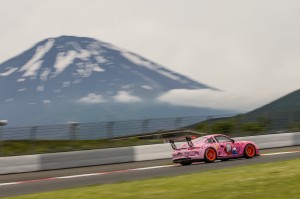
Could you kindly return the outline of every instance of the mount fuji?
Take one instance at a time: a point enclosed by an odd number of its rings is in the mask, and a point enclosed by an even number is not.
[[[161,117],[174,117],[186,115],[195,115],[225,113],[220,110],[202,109],[191,107],[182,107],[159,103],[154,99],[172,89],[216,89],[183,76],[161,66],[134,53],[116,47],[110,44],[99,41],[92,38],[69,36],[61,36],[61,37],[45,39],[19,55],[0,64],[0,119],[7,119],[11,125],[29,125],[63,123],[71,121],[84,122],[94,122],[106,120],[116,120]]]

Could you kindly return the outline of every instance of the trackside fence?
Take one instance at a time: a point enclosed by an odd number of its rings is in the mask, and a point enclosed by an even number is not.
[[[165,132],[183,129],[190,129],[209,134],[212,133],[223,133],[232,136],[238,137],[245,136],[294,132],[300,132],[300,111],[291,112],[280,112],[270,115],[266,114],[254,115],[240,115],[234,116],[228,115],[181,117],[137,120],[125,121],[115,121],[92,123],[78,123],[74,122],[66,124],[58,125],[19,127],[0,126],[0,156],[7,156],[27,154],[46,153],[68,151],[116,147],[121,146],[128,146],[146,144],[163,143],[162,135],[160,138],[160,132]],[[126,136],[145,135],[143,134],[158,133],[155,139],[146,143],[141,141],[137,138],[132,137],[125,141],[112,142],[111,140]]]
[[[39,126],[25,127],[7,127],[9,126],[2,127],[2,129],[0,137],[2,141],[5,140],[84,140],[107,139],[134,135],[141,134],[147,134],[153,132],[168,131],[181,128],[195,124],[208,119],[215,118],[211,116],[200,116],[198,117],[185,117],[171,118],[149,119],[142,120],[120,121],[114,121],[94,123],[77,123],[73,122],[68,124],[60,125]],[[219,115],[214,117],[220,117]]]

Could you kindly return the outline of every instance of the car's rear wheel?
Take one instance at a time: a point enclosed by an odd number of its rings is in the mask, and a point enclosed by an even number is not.
[[[179,163],[183,166],[187,166],[192,164],[192,162],[181,162]]]
[[[255,147],[251,144],[247,144],[244,149],[244,154],[245,158],[253,158],[254,157],[256,152],[254,151],[256,151]]]
[[[211,148],[207,148],[205,152],[204,162],[205,161],[207,163],[211,163],[215,161],[217,157],[217,153],[216,153],[215,149]]]

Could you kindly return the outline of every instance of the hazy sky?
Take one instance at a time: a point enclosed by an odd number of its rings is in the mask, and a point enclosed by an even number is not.
[[[0,62],[17,55],[39,41],[49,37],[54,37],[64,35],[87,36],[124,48],[141,55],[170,69],[185,75],[193,79],[225,91],[213,93],[205,91],[171,91],[160,99],[178,104],[206,105],[217,108],[235,108],[243,110],[250,110],[299,88],[300,84],[300,0],[253,0],[249,1],[235,0],[150,0],[19,0],[0,0],[0,41],[1,47]]]

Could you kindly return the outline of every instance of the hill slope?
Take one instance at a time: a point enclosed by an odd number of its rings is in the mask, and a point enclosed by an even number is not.
[[[268,114],[272,113],[283,112],[291,112],[300,111],[300,89],[298,90],[297,90],[270,103],[252,111],[247,114],[249,115]]]
[[[300,131],[300,90],[297,90],[272,102],[259,108],[249,112],[248,113],[226,118],[217,118],[200,123],[192,126],[192,128],[195,128],[201,131],[207,132],[222,133],[234,135],[249,134],[275,133],[280,132],[287,132]]]

